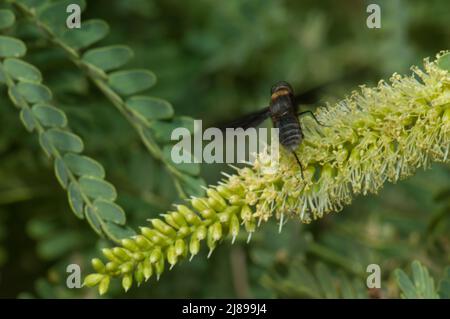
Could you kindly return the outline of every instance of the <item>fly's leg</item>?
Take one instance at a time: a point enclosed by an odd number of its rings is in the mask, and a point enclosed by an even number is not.
[[[293,150],[292,152],[300,168],[302,179],[305,180],[303,172],[303,167],[297,155]]]
[[[307,115],[311,115],[316,122],[318,124],[325,127],[330,127],[326,125],[325,125],[319,121],[318,120],[315,116],[313,112],[308,110],[309,111],[305,111],[298,113],[298,116]]]

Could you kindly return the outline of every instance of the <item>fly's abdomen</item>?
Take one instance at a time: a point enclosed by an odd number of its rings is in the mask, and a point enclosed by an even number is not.
[[[295,150],[298,146],[302,140],[303,136],[298,120],[294,115],[288,114],[279,119],[275,125],[279,130],[279,140],[281,145],[290,150]]]

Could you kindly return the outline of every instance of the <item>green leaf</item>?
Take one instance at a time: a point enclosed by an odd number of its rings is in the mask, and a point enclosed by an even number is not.
[[[450,71],[450,52],[449,52],[445,54],[441,56],[440,56],[437,62],[438,67],[444,70]]]
[[[85,48],[101,40],[107,35],[109,31],[109,27],[107,23],[101,20],[90,20],[82,23],[81,28],[77,29],[70,29],[65,32],[61,37],[63,41],[72,48],[76,49],[80,49]]]
[[[17,86],[13,86],[8,89],[8,95],[11,100],[16,107],[20,107],[26,104],[26,100],[24,98],[18,91]]]
[[[98,215],[104,220],[110,221],[117,224],[124,225],[126,221],[126,217],[125,213],[121,207],[114,203],[109,201],[101,200],[103,199],[99,199],[94,202],[94,206]]]
[[[66,189],[68,182],[69,177],[68,174],[67,168],[63,160],[59,158],[56,158],[54,164],[55,176],[56,174],[57,179],[62,187],[65,189]]]
[[[104,232],[108,237],[118,241],[125,238],[129,238],[135,235],[136,235],[135,231],[129,227],[123,226],[118,225],[110,222],[105,222],[104,227],[102,228]]]
[[[45,134],[49,140],[58,150],[76,153],[82,152],[84,148],[83,142],[80,137],[70,132],[57,129],[49,129]]]
[[[172,106],[170,103],[164,100],[152,97],[142,96],[134,96],[126,101],[126,106],[134,113],[138,115],[147,120],[158,120],[169,119],[174,116],[174,112]]]
[[[42,132],[44,133],[39,134],[39,143],[41,147],[48,157],[51,157],[53,153],[52,145],[49,139],[46,134],[46,132]]]
[[[0,36],[0,57],[6,58],[11,57],[21,57],[25,55],[26,53],[26,47],[24,43],[20,40],[10,37],[4,36]]]
[[[20,115],[20,119],[25,127],[29,132],[33,131],[35,127],[35,123],[34,118],[32,113],[29,109],[25,108],[21,110]]]
[[[66,25],[66,21],[68,16],[66,9],[70,4],[75,4],[79,5],[82,11],[86,8],[86,2],[83,0],[63,0],[61,1],[53,2],[50,4],[43,7],[38,13],[38,17],[40,21],[47,25],[50,29],[58,34],[62,34],[65,30],[69,30]],[[82,25],[83,28],[83,22]]]
[[[0,30],[8,28],[15,24],[15,16],[13,12],[9,10],[0,10]]]
[[[44,104],[35,104],[32,109],[34,115],[39,121],[43,126],[52,127],[57,127],[64,128],[67,124],[67,119],[65,113],[58,109],[50,105]]]
[[[82,176],[89,176],[101,178],[105,178],[105,171],[102,165],[93,159],[86,156],[79,155],[71,153],[64,154],[64,160],[68,167],[70,171],[72,171],[75,175]]]
[[[151,123],[151,128],[154,135],[157,140],[162,143],[177,142],[179,141],[171,141],[171,136],[174,129],[179,128],[186,128],[189,133],[192,134],[194,133],[194,121],[191,117],[186,117],[180,116],[182,117],[177,117],[170,121],[156,121]]]
[[[52,94],[50,90],[45,86],[41,84],[30,83],[26,82],[19,82],[17,85],[17,89],[19,93],[20,94],[30,103],[46,102],[52,99]]]
[[[113,201],[116,199],[117,195],[116,191],[113,185],[101,179],[94,177],[88,177],[84,176],[79,179],[80,188],[82,192],[86,194],[91,198],[96,199],[103,199]]]
[[[36,83],[40,83],[42,80],[42,76],[40,71],[34,66],[22,60],[13,58],[9,58],[4,61],[4,67],[7,73],[8,73],[15,79],[19,81],[31,82]]]
[[[430,276],[427,268],[417,261],[413,261],[412,263],[413,281],[409,279],[407,275],[400,269],[396,269],[395,272],[397,282],[402,292],[402,298],[411,299],[425,298],[430,299],[435,299],[439,297],[435,289],[434,283],[434,279]]]
[[[95,211],[88,206],[86,206],[85,209],[85,215],[87,220],[90,225],[98,235],[103,235],[101,224],[101,220],[97,214],[96,215]]]
[[[189,175],[196,176],[200,174],[200,164],[196,163],[183,163],[177,164],[172,161],[172,155],[171,157],[172,148],[175,146],[170,145],[166,145],[163,149],[163,155],[165,160],[175,167],[180,171],[185,173]],[[191,155],[190,157],[192,161],[193,160],[193,156]]]
[[[109,77],[109,85],[117,92],[122,95],[130,95],[135,94],[148,89],[153,86],[156,82],[156,76],[151,72],[147,70],[126,70],[124,71],[119,71],[112,73]]]
[[[126,46],[118,45],[114,45],[116,46],[111,46],[94,49],[87,51],[83,56],[84,61],[93,65],[105,71],[110,71],[121,67],[130,61],[134,55],[132,50]]]
[[[322,292],[326,299],[327,298],[334,298],[332,299],[338,298],[337,290],[333,282],[333,278],[329,270],[324,264],[320,263],[318,263],[315,268],[315,274],[321,288]]]
[[[439,286],[439,295],[441,298],[442,299],[450,299],[450,267],[447,267],[444,271],[444,276],[442,280],[440,281]]]
[[[71,208],[74,213],[78,218],[83,219],[84,217],[83,211],[84,207],[84,203],[81,192],[79,187],[76,183],[72,182],[69,184],[68,191],[68,200]]]

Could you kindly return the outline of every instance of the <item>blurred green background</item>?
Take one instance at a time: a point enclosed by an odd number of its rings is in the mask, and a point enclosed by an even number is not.
[[[131,66],[151,69],[159,78],[150,94],[171,101],[177,114],[203,119],[206,126],[222,123],[267,105],[271,85],[278,80],[287,80],[299,92],[329,83],[321,92],[316,106],[341,99],[362,84],[375,85],[379,79],[387,79],[394,72],[410,74],[410,65],[422,65],[422,60],[448,48],[450,43],[449,13],[450,3],[446,0],[416,1],[389,0],[384,1],[212,0],[181,1],[177,0],[90,0],[81,19],[100,18],[110,23],[111,33],[101,44],[126,44],[136,52]],[[263,225],[247,245],[243,236],[233,245],[223,242],[208,260],[204,251],[191,262],[183,262],[164,274],[158,283],[154,280],[125,294],[116,282],[107,297],[141,298],[146,297],[253,297],[304,298],[327,297],[373,297],[365,286],[366,266],[373,263],[381,265],[383,284],[376,296],[399,297],[393,274],[395,268],[408,269],[412,260],[419,259],[437,280],[443,276],[444,267],[450,265],[450,171],[447,165],[433,165],[431,170],[394,185],[388,185],[377,195],[359,197],[339,214],[332,214],[306,227],[291,219],[280,235],[275,221]],[[108,243],[98,238],[85,222],[77,220],[69,208],[65,194],[54,177],[52,166],[39,148],[36,137],[23,129],[16,110],[8,100],[5,88],[0,87],[0,297],[96,297],[96,290],[66,289],[66,264],[79,263],[86,274],[91,270],[89,262]],[[105,166],[108,178],[118,189],[120,205],[126,209],[129,225],[135,228],[167,210],[172,202],[179,200],[169,177],[145,150],[129,124],[63,55],[42,40],[29,38],[27,60],[39,67],[61,108],[68,114],[71,127],[86,142],[86,153],[98,160]],[[366,7],[370,2],[381,5],[381,29],[368,29]],[[223,171],[231,171],[227,166],[202,165],[202,174],[208,184],[215,184]]]

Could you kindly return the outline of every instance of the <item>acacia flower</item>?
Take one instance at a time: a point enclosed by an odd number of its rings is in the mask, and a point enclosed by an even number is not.
[[[339,103],[318,109],[316,116],[326,127],[319,126],[313,121],[303,120],[302,126],[305,134],[305,139],[296,151],[304,167],[304,179],[293,155],[283,151],[275,173],[270,169],[273,162],[265,158],[266,154],[260,154],[252,166],[238,169],[234,175],[229,175],[216,186],[208,187],[205,198],[190,198],[187,205],[175,205],[175,209],[163,215],[161,219],[150,219],[151,227],[141,227],[141,234],[122,241],[122,247],[106,248],[103,253],[107,260],[106,264],[99,259],[93,259],[92,263],[96,273],[89,275],[85,278],[85,286],[98,286],[100,294],[107,292],[111,277],[121,277],[123,289],[128,290],[134,281],[139,284],[147,280],[154,274],[158,278],[167,266],[171,268],[181,259],[194,256],[200,251],[200,242],[205,241],[210,254],[224,237],[230,236],[233,242],[242,227],[249,235],[249,239],[260,223],[275,217],[280,223],[280,229],[287,218],[297,218],[304,223],[309,223],[327,213],[340,211],[357,194],[376,193],[386,181],[395,182],[411,175],[419,168],[429,168],[432,162],[448,162],[450,142],[450,53],[441,53],[434,62],[424,61],[424,71],[414,66],[412,76],[393,75],[389,82],[380,81],[375,89],[362,86],[360,92],[356,91]]]

